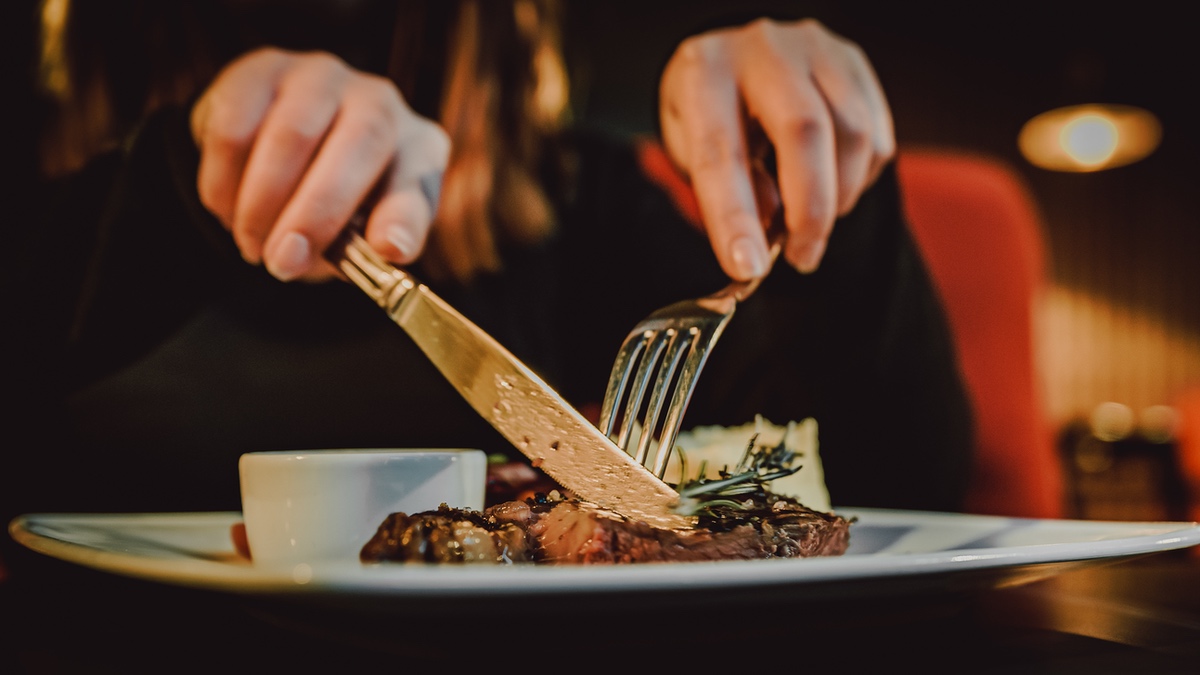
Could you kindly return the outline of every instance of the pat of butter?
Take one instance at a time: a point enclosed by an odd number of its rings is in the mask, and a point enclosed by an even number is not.
[[[752,422],[737,427],[701,426],[680,433],[675,444],[685,454],[689,480],[695,478],[702,464],[707,463],[706,476],[717,479],[719,470],[735,467],[742,457],[752,437],[757,433],[756,446],[776,447],[782,442],[797,455],[794,466],[799,465],[800,469],[791,475],[772,481],[769,488],[776,493],[793,497],[811,509],[828,512],[832,509],[818,450],[816,419],[811,418],[781,426],[773,424],[760,415]],[[682,464],[679,452],[672,453],[663,479],[678,485]]]

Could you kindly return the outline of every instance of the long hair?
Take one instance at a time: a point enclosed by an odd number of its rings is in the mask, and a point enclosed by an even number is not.
[[[568,85],[562,57],[559,0],[400,0],[394,4],[374,3],[394,18],[386,60],[377,69],[392,78],[415,111],[439,120],[452,140],[452,153],[442,188],[439,208],[423,262],[430,275],[468,281],[480,272],[501,270],[503,245],[536,242],[553,231],[554,215],[539,175],[552,136],[566,119]],[[77,170],[92,157],[122,143],[145,116],[166,105],[187,105],[196,98],[225,64],[250,49],[267,44],[303,49],[306,43],[278,44],[269,31],[258,30],[225,3],[209,1],[105,0],[42,0],[40,78],[41,89],[56,103],[57,117],[48,122],[41,153],[43,174],[54,176]],[[269,24],[288,23],[279,13],[298,6],[279,2]]]

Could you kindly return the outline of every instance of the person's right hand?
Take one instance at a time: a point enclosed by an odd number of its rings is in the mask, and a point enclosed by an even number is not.
[[[225,67],[191,110],[191,129],[201,155],[197,185],[202,202],[229,229],[244,258],[252,264],[262,263],[278,279],[322,280],[336,275],[321,254],[363,206],[369,208],[365,237],[387,260],[404,265],[420,255],[436,210],[436,194],[449,157],[450,141],[439,125],[414,113],[390,80],[355,70],[333,55],[318,52],[300,53],[265,47],[242,56]]]

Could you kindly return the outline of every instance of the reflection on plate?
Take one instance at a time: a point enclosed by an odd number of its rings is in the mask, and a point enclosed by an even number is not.
[[[1017,585],[1081,566],[1101,564],[1200,544],[1200,524],[1177,522],[1118,522],[1027,519],[890,510],[846,508],[837,512],[855,517],[848,554],[841,557],[705,563],[665,563],[619,566],[469,566],[336,563],[304,565],[286,569],[257,567],[234,553],[229,528],[241,518],[237,512],[152,514],[31,514],[16,518],[9,527],[13,539],[40,553],[94,569],[155,582],[257,596],[325,602],[376,610],[405,612],[520,596],[526,601],[570,599],[602,604],[631,597],[676,605],[699,600],[793,601],[891,596]]]

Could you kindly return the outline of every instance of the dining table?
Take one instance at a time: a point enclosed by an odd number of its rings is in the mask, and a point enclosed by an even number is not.
[[[417,671],[542,672],[667,667],[674,671],[809,672],[816,666],[835,672],[884,672],[909,667],[911,672],[1034,673],[1200,673],[1200,558],[1195,547],[1048,566],[1001,583],[972,584],[970,573],[935,575],[922,588],[889,594],[887,578],[870,587],[858,580],[855,593],[831,581],[827,593],[808,593],[804,599],[755,588],[677,590],[648,605],[637,591],[596,594],[584,602],[569,594],[502,594],[489,602],[442,600],[420,603],[410,612],[376,612],[361,606],[298,602],[293,598],[199,588],[118,574],[16,547],[8,555],[17,557],[0,589],[0,673],[269,672],[344,672]]]

